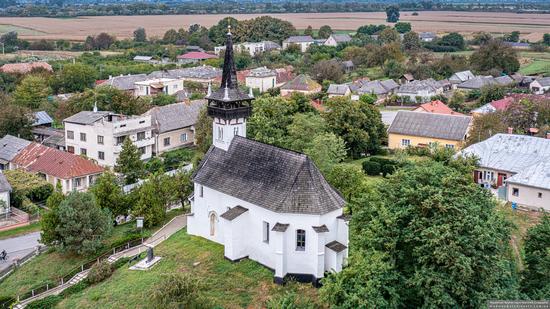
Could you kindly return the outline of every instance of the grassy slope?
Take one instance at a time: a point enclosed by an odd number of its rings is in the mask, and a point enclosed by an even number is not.
[[[103,282],[71,296],[59,304],[58,308],[149,308],[153,307],[150,295],[156,284],[162,279],[162,275],[177,272],[191,272],[204,280],[208,287],[205,293],[213,302],[226,308],[265,307],[265,303],[269,297],[282,294],[290,289],[295,290],[303,297],[316,301],[318,292],[309,284],[294,284],[281,287],[272,283],[273,275],[271,271],[253,261],[245,259],[237,263],[232,263],[224,258],[222,245],[197,237],[188,235],[185,231],[180,231],[155,249],[155,254],[163,258],[151,271],[131,271],[124,267],[116,271],[112,277]],[[201,263],[196,266],[192,265],[197,262]]]

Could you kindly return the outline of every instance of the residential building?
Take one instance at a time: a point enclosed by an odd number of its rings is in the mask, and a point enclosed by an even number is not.
[[[136,82],[134,89],[134,96],[138,97],[141,96],[153,96],[162,93],[162,94],[173,95],[180,91],[184,90],[183,79],[163,78],[157,78],[155,79],[150,79]]]
[[[430,102],[426,103],[420,105],[415,109],[412,111],[419,112],[424,112],[440,114],[453,115],[463,115],[463,114],[456,112],[446,105],[446,104],[439,100],[435,100]]]
[[[346,60],[348,61],[342,61],[341,63],[345,73],[349,73],[353,71],[355,69],[355,65],[354,64],[351,60]]]
[[[277,73],[273,70],[269,69],[265,67],[261,67],[254,69],[250,70],[245,79],[246,86],[250,88],[257,89],[262,93],[272,88],[275,88],[277,83]]]
[[[400,98],[405,101],[416,103],[421,103],[429,101],[435,96],[439,95],[443,93],[443,86],[438,82],[431,78],[426,80],[417,80],[404,84],[399,87],[395,93]]]
[[[307,75],[301,74],[285,84],[281,88],[281,96],[286,96],[290,95],[295,92],[300,93],[307,95],[318,93],[322,91],[322,86]]]
[[[9,170],[13,169],[13,164],[11,163],[17,154],[24,148],[31,144],[31,142],[20,138],[9,135],[5,135],[4,137],[0,139],[0,170]]]
[[[503,111],[507,110],[510,105],[515,101],[514,97],[510,96],[507,96],[502,99],[493,101],[482,106],[471,111],[472,116],[477,116],[485,114],[492,113],[498,111]]]
[[[415,81],[414,76],[412,74],[408,73],[404,74],[399,78],[399,80],[400,84],[404,84]]]
[[[281,46],[275,42],[269,41],[263,41],[261,42],[248,42],[237,44],[235,44],[233,48],[236,53],[245,52],[249,54],[249,55],[253,57],[259,54],[267,51],[276,50],[280,50]],[[218,55],[222,54],[225,50],[225,46],[216,46],[215,49],[215,54]]]
[[[448,79],[451,84],[459,84],[467,81],[476,77],[470,70],[466,70],[466,71],[457,72],[455,73]]]
[[[207,103],[203,100],[197,100],[187,103],[178,103],[162,106],[156,106],[144,114],[150,115],[154,130],[154,140],[155,140],[153,152],[155,155],[159,155],[167,151],[185,147],[193,146],[195,143],[195,126],[200,111]]]
[[[529,87],[531,91],[535,94],[545,94],[546,92],[550,92],[550,77],[546,77],[544,78],[540,78],[535,80],[529,84]]]
[[[200,83],[206,86],[210,83],[214,82],[221,75],[221,71],[219,68],[215,68],[211,66],[202,65],[196,67],[176,69],[165,71],[156,71],[149,74],[149,78],[166,78],[181,79],[185,82],[187,81]]]
[[[282,86],[291,80],[295,78],[295,75],[293,71],[295,69],[290,65],[283,68],[278,68],[274,69],[275,73],[277,74],[276,79],[276,87],[280,87]]]
[[[53,123],[53,120],[51,116],[45,111],[39,111],[34,113],[34,117],[35,121],[33,122],[32,127],[39,127],[37,126],[44,127],[51,127]]]
[[[468,116],[450,115],[431,113],[408,111],[398,111],[388,130],[388,147],[391,149],[401,149],[409,147],[425,147],[436,144],[449,148],[456,149],[460,149],[467,137],[471,125],[472,117]]]
[[[11,63],[5,64],[0,67],[0,71],[4,73],[11,74],[27,74],[34,70],[42,69],[49,72],[53,72],[52,66],[45,62],[31,62],[27,63]]]
[[[193,52],[188,52],[184,54],[176,56],[178,64],[183,64],[198,63],[208,59],[213,59],[217,58],[217,56],[212,54],[207,53],[198,51],[191,51]]]
[[[155,140],[153,136],[153,128],[150,115],[134,116],[127,116],[107,111],[83,111],[64,119],[66,147],[68,152],[83,155],[96,161],[101,165],[111,167],[115,166],[118,156],[122,149],[122,145],[125,139],[129,138],[140,151],[142,160],[146,160],[152,157],[153,148]]]
[[[340,44],[347,43],[351,42],[352,39],[350,35],[348,34],[331,34],[326,40],[323,45],[330,46],[336,47]]]
[[[91,160],[86,159],[80,156],[52,148],[33,142],[18,153],[13,160],[14,168],[19,169],[38,174],[55,187],[60,184],[64,194],[74,191],[85,191],[94,183],[96,179],[104,170],[103,168]]]
[[[496,77],[488,76],[477,76],[474,78],[461,83],[457,85],[457,88],[465,90],[479,90],[484,87],[489,86],[509,86],[514,82],[512,78],[507,75],[503,76]]]
[[[327,90],[327,93],[329,98],[336,97],[350,96],[351,92],[350,87],[346,84],[330,84]]]
[[[329,185],[311,159],[306,155],[259,142],[246,138],[246,120],[251,114],[251,103],[253,97],[240,91],[236,81],[231,38],[228,34],[223,76],[220,89],[208,95],[208,113],[213,119],[213,144],[206,154],[193,177],[194,193],[191,199],[191,212],[187,220],[187,230],[189,234],[203,237],[223,245],[225,259],[236,261],[246,258],[256,261],[274,271],[274,282],[283,283],[286,278],[293,277],[301,281],[310,281],[317,285],[326,272],[337,272],[341,270],[347,256],[348,234],[348,222],[342,211],[345,202],[338,192]]]
[[[308,47],[312,44],[316,43],[315,42],[315,41],[311,36],[307,35],[305,36],[292,36],[283,41],[283,49],[287,49],[289,46],[294,45],[298,45],[300,48],[301,52],[306,52]]]
[[[352,99],[358,100],[360,95],[367,94],[372,94],[376,95],[379,101],[383,100],[389,95],[393,94],[394,92],[399,86],[394,80],[390,79],[386,80],[379,81],[381,80],[362,82],[362,86],[357,90],[357,98],[352,97]]]
[[[133,95],[135,92],[136,82],[140,82],[148,79],[147,74],[136,74],[132,75],[128,74],[129,75],[123,75],[112,77],[114,76],[109,76],[109,79],[96,82],[97,86],[107,86],[115,88],[119,90],[127,92]]]
[[[461,151],[458,155],[467,156],[475,156],[478,160],[478,167],[474,172],[474,181],[484,187],[499,188],[499,197],[522,206],[545,209],[550,211],[550,165],[550,139],[523,135],[507,134],[497,134],[484,141],[472,145]]]
[[[437,35],[433,32],[420,32],[419,35],[420,40],[423,42],[430,42],[434,41],[437,37]]]
[[[9,213],[11,208],[10,205],[10,194],[12,190],[11,186],[3,173],[0,170],[0,201],[3,202],[3,206],[1,202],[0,205],[0,216],[5,215]]]

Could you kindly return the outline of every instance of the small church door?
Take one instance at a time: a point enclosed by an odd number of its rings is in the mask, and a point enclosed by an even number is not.
[[[210,236],[214,236],[215,235],[215,231],[216,219],[216,215],[215,213],[211,213],[210,216]]]

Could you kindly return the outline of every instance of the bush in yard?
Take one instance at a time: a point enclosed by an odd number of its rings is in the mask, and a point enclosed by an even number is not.
[[[94,264],[91,268],[88,274],[87,281],[91,284],[95,284],[103,281],[111,276],[114,270],[113,266],[106,261],[101,261],[99,262]]]
[[[366,174],[372,176],[376,176],[380,175],[381,171],[381,167],[380,163],[371,161],[369,160],[367,160],[362,163],[362,165],[363,169]]]
[[[153,289],[151,293],[154,301],[158,308],[211,308],[210,301],[204,297],[203,292],[206,287],[204,283],[196,277],[186,273],[173,273],[165,276]]]
[[[46,309],[55,308],[58,303],[63,299],[63,297],[58,295],[51,295],[42,299],[32,302],[26,306],[26,308],[31,309]]]
[[[283,295],[280,295],[269,299],[266,305],[267,309],[312,309],[317,307],[314,304],[308,301],[301,301],[302,298],[298,296],[296,292],[292,291],[293,292],[287,292]]]
[[[395,164],[385,164],[381,166],[381,172],[384,177],[388,175],[394,174],[392,173],[397,169],[397,165]]]
[[[53,191],[53,186],[37,175],[20,170],[8,170],[3,172],[12,187],[11,199],[13,207],[21,208],[25,199],[32,201],[43,201],[47,199]]]

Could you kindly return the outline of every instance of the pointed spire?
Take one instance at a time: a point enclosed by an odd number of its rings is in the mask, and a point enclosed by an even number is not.
[[[229,90],[227,85],[227,81],[225,87],[224,91],[224,95],[223,99],[224,101],[228,101],[230,98],[229,99],[229,94],[228,90]]]
[[[249,94],[248,95],[250,98],[254,98],[253,90],[251,86],[249,89]]]
[[[211,82],[208,83],[207,97],[210,97],[212,93],[211,84]]]
[[[237,75],[234,60],[233,44],[232,39],[231,28],[232,27],[228,26],[228,31],[226,41],[224,59],[223,71],[222,75],[221,88],[225,85],[230,89],[234,89],[238,88],[237,81]]]

